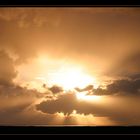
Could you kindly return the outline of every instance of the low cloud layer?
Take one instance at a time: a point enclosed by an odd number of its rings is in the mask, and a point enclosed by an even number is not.
[[[61,95],[58,99],[49,101],[44,101],[37,105],[36,108],[44,113],[49,114],[53,114],[57,112],[62,112],[66,115],[70,114],[75,110],[80,114],[84,114],[86,115],[91,114],[96,117],[107,117],[121,125],[127,125],[129,121],[130,126],[132,124],[134,124],[139,125],[135,123],[137,122],[140,123],[139,116],[140,118],[140,113],[138,108],[139,104],[140,97],[137,98],[131,97],[124,98],[123,96],[115,99],[111,99],[103,101],[103,100],[98,103],[97,103],[93,101],[92,103],[90,102],[78,100],[77,99],[75,95],[76,94],[68,93],[70,94]],[[134,104],[132,106],[130,103],[130,102]]]
[[[116,96],[111,96],[114,94],[104,94],[103,98],[99,102],[93,101],[95,100],[89,102],[85,100],[79,100],[76,96],[77,92],[69,92],[61,94],[57,93],[57,99],[52,97],[56,95],[50,90],[52,98],[50,98],[50,94],[45,93],[41,93],[35,90],[30,90],[25,87],[24,88],[19,86],[13,85],[0,85],[0,124],[13,125],[58,125],[64,125],[77,124],[76,119],[80,118],[84,118],[83,123],[87,119],[95,120],[89,122],[93,125],[99,124],[104,126],[104,122],[100,123],[100,120],[97,124],[96,119],[99,120],[103,118],[108,118],[109,123],[106,124],[111,125],[139,125],[140,123],[139,116],[140,118],[139,106],[140,96],[132,96],[128,93],[127,96],[123,96],[122,97],[123,93]],[[70,116],[75,109],[78,114],[85,114],[83,115],[78,115],[74,117]],[[60,116],[56,113],[63,113],[67,116]],[[88,121],[82,124],[88,125]],[[11,116],[10,119],[5,116]],[[114,85],[117,85],[114,81]],[[84,91],[85,93],[89,91]],[[60,120],[65,120],[64,122]],[[123,90],[121,89],[120,93]],[[78,93],[82,94],[82,92]],[[135,77],[132,78],[135,79]],[[89,95],[92,96],[94,95]]]
[[[103,89],[100,87],[96,89],[93,89],[92,93],[90,92],[91,94],[96,95],[115,95],[115,94],[119,95],[123,95],[127,96],[131,95],[138,96],[140,95],[140,74],[134,74],[136,75],[132,75],[124,79],[116,80],[114,80],[110,85],[109,83],[106,87],[106,89]]]

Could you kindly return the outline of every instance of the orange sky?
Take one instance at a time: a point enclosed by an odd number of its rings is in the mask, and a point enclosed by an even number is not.
[[[30,124],[52,125],[59,124],[63,125],[67,124],[88,125],[116,125],[123,124],[127,125],[140,124],[138,106],[139,108],[140,77],[140,64],[139,60],[140,52],[140,42],[139,38],[140,32],[140,8],[104,8],[100,7],[96,8],[76,8],[72,7],[66,8],[50,8],[0,8],[0,25],[1,29],[0,38],[0,96],[3,103],[0,103],[0,124],[26,124],[30,123],[28,119],[36,118]],[[12,116],[11,120],[3,117],[8,114]],[[77,110],[75,114],[72,114],[73,110]],[[72,115],[65,116],[65,112]],[[130,107],[129,103],[135,103]],[[112,107],[111,103],[115,104]],[[76,94],[76,97],[72,96]]]

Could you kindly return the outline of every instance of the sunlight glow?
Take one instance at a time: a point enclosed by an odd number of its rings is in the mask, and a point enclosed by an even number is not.
[[[76,87],[83,88],[88,85],[91,84],[93,84],[95,88],[96,87],[98,86],[95,78],[88,75],[83,72],[82,69],[77,68],[65,67],[62,69],[61,69],[54,73],[50,73],[50,81],[52,84],[56,84],[62,86],[65,90],[69,90],[74,88]]]
[[[19,73],[16,79],[15,78],[15,83],[22,83],[20,84],[24,86],[28,85],[28,88],[31,89],[35,89],[39,91],[40,92],[44,92],[47,90],[41,85],[45,84],[47,88],[48,87],[55,85],[61,86],[65,91],[70,90],[72,90],[77,87],[80,88],[84,88],[89,85],[93,85],[96,89],[100,84],[96,77],[92,75],[88,74],[88,73],[84,67],[84,66],[79,65],[65,60],[66,59],[61,60],[57,60],[50,58],[46,56],[41,56],[36,59],[34,59],[29,63],[25,65],[25,64],[22,65],[18,67],[18,71]],[[33,69],[34,71],[31,70]]]
[[[91,95],[86,95],[86,93],[84,92],[82,93],[76,93],[76,96],[78,100],[92,101],[100,101],[102,97],[103,96]]]

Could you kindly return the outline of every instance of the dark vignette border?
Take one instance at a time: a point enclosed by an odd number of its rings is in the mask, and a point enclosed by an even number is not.
[[[54,7],[61,7],[59,6],[63,7],[70,6],[77,7],[94,6],[98,7],[103,6],[101,7],[105,6],[112,7],[116,6],[123,7],[132,6],[130,7],[134,6],[137,7],[135,6],[140,6],[140,1],[138,0],[0,0],[0,6],[12,7],[11,6],[17,7],[21,6],[20,7],[45,7],[47,6],[52,7],[56,6]]]
[[[44,126],[0,126],[0,135],[9,134],[30,134],[41,135],[39,134],[52,135],[52,134],[55,135],[61,134],[68,135],[66,134],[77,135],[77,134],[84,135],[109,135],[107,134],[112,135],[116,134],[119,135],[125,135],[123,134],[130,135],[140,135],[140,127],[138,126],[96,126],[92,127],[84,126],[52,126],[48,127]]]
[[[49,135],[56,135],[60,134],[65,135],[69,134],[74,135],[80,134],[81,135],[108,135],[115,135],[113,134],[121,135],[125,135],[123,134],[130,135],[140,135],[140,126],[104,126],[106,127],[100,126],[91,127],[85,126],[38,126],[0,126],[0,135],[9,135],[14,134],[18,135],[23,134],[29,135],[30,134],[38,135],[42,134]],[[140,1],[136,0],[127,1],[119,0],[111,0],[113,1],[105,0],[104,1],[98,0],[58,0],[32,0],[0,0],[0,8],[5,7],[137,7],[135,8],[140,7]]]

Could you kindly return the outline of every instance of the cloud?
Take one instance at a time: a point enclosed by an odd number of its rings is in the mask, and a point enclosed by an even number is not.
[[[99,102],[91,101],[93,102],[78,100],[74,92],[72,94],[71,92],[58,95],[56,99],[52,98],[51,99],[46,96],[46,93],[40,93],[35,90],[29,90],[29,89],[14,85],[1,85],[0,88],[0,124],[19,125],[55,125],[60,124],[62,125],[73,124],[77,125],[76,116],[75,117],[71,117],[71,113],[75,110],[76,110],[78,114],[84,114],[84,119],[83,121],[90,118],[89,114],[90,115],[94,115],[92,119],[94,120],[94,117],[100,120],[100,118],[105,117],[109,118],[109,120],[115,122],[111,124],[118,124],[125,125],[129,123],[131,125],[136,124],[137,126],[140,122],[139,117],[140,117],[140,113],[138,107],[139,107],[139,103],[140,97],[130,96],[117,96],[115,97],[109,96],[105,99],[104,99]],[[66,114],[70,115],[68,117],[66,116],[60,117],[57,113],[58,112],[62,112],[66,115]],[[95,118],[95,122],[91,121],[92,125],[99,124]],[[78,119],[82,118],[83,117],[79,115]],[[88,121],[87,123],[85,122],[88,126]],[[10,118],[8,117],[11,116]]]
[[[95,87],[93,85],[89,85],[85,87],[86,88],[81,89],[77,87],[77,88],[74,89],[78,91],[78,92],[89,91],[93,89]]]
[[[126,94],[130,93],[133,94],[139,93],[140,85],[140,80],[132,80],[134,81],[130,80],[118,80],[116,81],[112,84],[107,86],[108,90],[112,93],[125,92]]]
[[[114,67],[111,68],[111,69],[107,74],[111,73],[109,74],[111,75],[118,76],[122,77],[121,76],[127,77],[135,74],[140,73],[140,61],[139,63],[140,55],[140,51],[138,46],[136,51],[135,49],[133,50],[132,51],[132,52],[127,54],[127,56],[126,56],[117,62],[116,62]],[[116,70],[117,68],[117,72]]]
[[[65,115],[68,114],[70,115],[73,111],[74,110],[78,111],[77,112],[77,113],[82,114],[89,115],[87,114],[92,114],[96,116],[97,115],[101,116],[105,116],[107,115],[109,110],[105,107],[107,106],[105,104],[103,108],[102,104],[101,106],[95,103],[94,104],[94,100],[92,103],[84,100],[78,100],[75,94],[77,93],[67,93],[59,96],[57,97],[59,98],[52,100],[44,101],[37,105],[36,104],[36,109],[42,111],[44,113],[53,114],[59,112],[63,112]]]
[[[16,77],[17,73],[15,69],[13,60],[9,57],[9,56],[4,50],[0,50],[0,84],[5,84],[3,85],[8,84],[12,84],[14,78]]]
[[[3,8],[5,9],[0,9],[0,19],[4,20],[8,22],[13,21],[15,21],[18,26],[22,28],[30,28],[31,26],[38,27],[44,26],[44,24],[49,24],[51,22],[53,23],[54,21],[53,17],[54,15],[54,11],[57,9],[53,8],[49,9],[51,8],[44,9],[40,8],[27,8],[29,9],[21,8]],[[50,16],[52,13],[52,19]],[[57,16],[56,19],[54,20],[57,20]],[[48,19],[49,17],[49,21]]]
[[[54,85],[50,88],[48,88],[51,92],[55,94],[58,93],[63,92],[63,88],[56,85]]]
[[[100,119],[96,118],[100,121],[94,122],[92,122],[92,119],[95,119],[92,115],[84,116],[85,115],[73,116],[74,115],[67,116],[63,116],[58,113],[49,114],[47,113],[43,113],[42,111],[36,110],[36,104],[40,103],[43,98],[44,101],[44,96],[47,101],[53,101],[53,98],[51,98],[48,96],[46,96],[46,93],[40,93],[35,90],[30,90],[26,88],[21,87],[14,85],[0,85],[0,103],[1,101],[0,108],[0,125],[28,125],[26,126],[33,125],[77,125],[77,119],[83,119],[80,124],[85,125],[87,125],[89,122],[89,118],[90,120],[90,125],[94,125],[97,124],[101,125],[100,120]],[[88,118],[88,121],[85,120]]]
[[[70,113],[68,114],[72,113],[73,110],[77,108],[74,108],[76,104],[76,106],[78,105],[77,102],[76,98],[74,94],[69,94],[65,95],[61,95],[59,98],[59,99],[51,101],[45,102],[47,101],[45,101],[35,107],[37,107],[37,110],[42,110],[40,111],[48,113],[53,114],[57,112]]]
[[[0,43],[10,51],[17,55],[17,61],[20,63],[26,62],[29,59],[35,57],[39,54],[43,52],[49,54],[53,57],[58,58],[70,58],[74,61],[76,61],[79,63],[86,63],[89,68],[96,69],[96,71],[99,69],[105,69],[109,67],[113,62],[116,57],[120,58],[124,57],[123,53],[128,53],[125,51],[133,47],[133,45],[140,40],[137,36],[139,33],[139,9],[127,8],[76,8],[69,9],[65,8],[14,8],[4,8],[0,10],[0,25],[2,29],[0,39]],[[93,65],[89,65],[89,58],[95,64]],[[110,52],[116,52],[116,55],[114,55]],[[59,47],[59,51],[53,51],[58,49]],[[110,57],[112,58],[110,61]]]
[[[121,95],[119,94],[123,95],[127,95],[126,96],[130,94],[131,95],[140,95],[140,74],[135,74],[133,75],[132,75],[124,79],[116,80],[115,80],[110,84],[106,85],[106,89],[102,89],[100,86],[96,89],[93,89],[91,94],[96,95],[117,95],[115,94]]]
[[[36,90],[30,90],[25,87],[17,86],[19,85],[9,84],[0,84],[0,125],[28,125],[32,124],[33,121],[34,122],[33,116],[35,115],[30,113],[35,111],[32,110],[34,110],[33,106],[41,99],[45,97],[45,94],[37,92]],[[32,119],[32,122],[29,122],[31,121]]]
[[[114,97],[109,98],[108,96],[108,99],[104,101],[100,101],[99,103],[93,102],[95,101],[89,102],[78,100],[77,99],[75,95],[76,94],[68,93],[67,94],[59,96],[59,98],[55,100],[44,101],[37,105],[36,104],[36,109],[44,113],[49,114],[53,114],[57,112],[63,112],[66,116],[66,114],[69,115],[75,110],[78,112],[76,113],[87,115],[91,114],[96,117],[107,117],[117,123],[115,124],[125,125],[129,124],[131,125],[135,125],[133,124],[139,125],[136,123],[140,123],[139,116],[140,118],[140,113],[138,108],[139,104],[140,97],[128,97],[121,96],[113,98]]]

